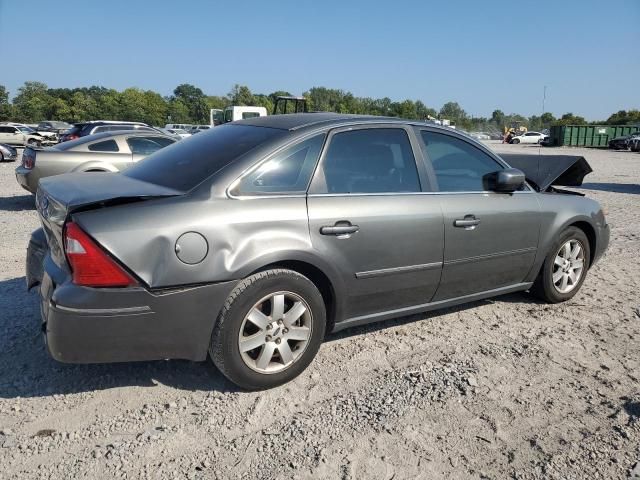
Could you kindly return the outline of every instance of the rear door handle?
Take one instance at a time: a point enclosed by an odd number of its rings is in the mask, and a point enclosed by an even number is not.
[[[456,219],[454,222],[454,226],[456,227],[468,229],[473,229],[480,224],[480,220],[473,215],[465,215],[464,219]]]
[[[335,236],[347,235],[355,233],[359,230],[359,226],[350,224],[350,223],[339,222],[332,226],[324,226],[320,228],[320,233],[324,235],[337,235]]]

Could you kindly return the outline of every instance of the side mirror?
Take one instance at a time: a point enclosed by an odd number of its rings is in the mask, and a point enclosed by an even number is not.
[[[514,168],[508,168],[489,174],[488,178],[490,190],[498,192],[510,193],[516,191],[521,188],[525,181],[525,175],[521,170]]]

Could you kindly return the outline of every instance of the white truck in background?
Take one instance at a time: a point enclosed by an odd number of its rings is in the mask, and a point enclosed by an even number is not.
[[[267,111],[265,107],[249,106],[228,106],[224,110],[218,109],[210,109],[210,125],[213,126],[219,125],[242,119],[267,116]]]

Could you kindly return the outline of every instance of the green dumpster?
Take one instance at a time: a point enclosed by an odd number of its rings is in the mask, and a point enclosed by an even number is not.
[[[621,136],[640,131],[640,126],[627,125],[621,126],[617,125],[557,125],[550,128],[550,145],[557,146],[574,146],[604,148],[608,146],[609,140]]]

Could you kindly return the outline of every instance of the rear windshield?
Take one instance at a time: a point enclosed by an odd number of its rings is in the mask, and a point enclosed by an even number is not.
[[[269,128],[239,125],[224,125],[206,131],[176,143],[153,154],[123,171],[124,175],[143,181],[186,192],[239,157],[245,154],[260,144],[274,139],[285,134],[285,131]]]

